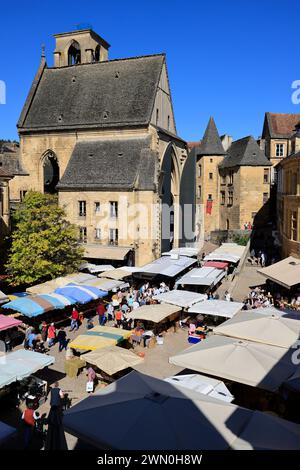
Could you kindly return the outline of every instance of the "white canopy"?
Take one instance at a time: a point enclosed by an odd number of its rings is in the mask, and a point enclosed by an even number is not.
[[[170,277],[174,277],[178,275],[178,274],[197,262],[197,260],[189,258],[190,257],[179,256],[179,258],[174,259],[168,256],[164,256],[157,259],[151,263],[141,267],[138,272],[135,273],[136,276],[139,275],[139,277],[151,278],[158,275]]]
[[[272,307],[262,307],[255,309],[254,308],[255,313],[258,313],[262,315],[269,315],[267,316],[274,314],[281,317],[286,318],[290,318],[296,320],[300,320],[300,316],[299,312],[296,311],[291,309],[287,309],[281,310],[271,306]]]
[[[86,269],[91,273],[93,274],[101,272],[113,270],[114,268],[115,267],[111,265],[107,265],[101,264],[103,265],[98,265],[85,262],[87,263],[83,263],[79,268],[79,270],[83,270]]]
[[[136,319],[140,320],[151,321],[155,323],[159,323],[166,318],[180,311],[181,309],[180,307],[167,304],[153,304],[149,305],[145,305],[133,310],[129,315],[130,318],[134,320]]]
[[[9,301],[10,300],[8,296],[4,293],[1,290],[0,292],[0,304],[2,304]]]
[[[162,253],[162,256],[171,256],[175,254],[176,255],[177,254],[181,256],[193,257],[197,257],[198,253],[199,250],[197,248],[185,247],[180,247],[178,248],[174,248],[171,250],[167,252]]]
[[[100,449],[139,450],[217,450],[251,448],[274,449],[300,449],[300,426],[256,411],[249,410],[173,384],[134,371],[76,404],[64,413],[64,427],[66,431]],[[260,426],[255,434],[256,425]],[[144,427],[138,423],[147,423]],[[106,423],[102,427],[99,423]]]
[[[0,357],[0,388],[18,380],[21,380],[37,371],[54,363],[55,359],[54,357],[28,350],[20,349]]]
[[[210,287],[214,286],[219,283],[220,280],[224,277],[226,273],[223,269],[218,269],[214,267],[204,267],[200,268],[195,268],[190,271],[177,280],[175,284],[184,285],[201,285]]]
[[[291,256],[276,263],[261,269],[258,269],[258,272],[268,279],[289,289],[290,288],[300,283],[300,260]]]
[[[171,290],[167,292],[162,293],[153,297],[156,300],[160,302],[176,305],[183,308],[187,308],[194,304],[203,300],[207,298],[206,295],[188,291],[184,290],[174,289],[176,290]]]
[[[205,300],[201,302],[195,304],[189,308],[188,312],[193,313],[218,316],[227,318],[231,318],[239,312],[243,306],[243,303],[236,302],[232,302],[220,300],[216,300],[212,299],[213,300]]]
[[[223,244],[212,252],[205,256],[204,260],[206,261],[210,260],[221,261],[226,261],[234,263],[236,263],[240,260],[244,253],[246,249],[246,247],[245,246],[241,246],[235,243],[221,243]]]
[[[257,342],[285,348],[290,348],[297,341],[300,336],[300,322],[297,320],[285,318],[276,314],[264,315],[253,310],[248,311],[242,311],[236,314],[234,318],[230,319],[214,329],[214,334],[218,334]]]
[[[222,381],[209,377],[199,374],[189,374],[187,375],[182,375],[172,376],[163,380],[174,385],[180,385],[180,386],[209,396],[230,403],[235,399]]]
[[[257,343],[217,335],[213,335],[199,343],[169,358],[169,362],[178,366],[216,377],[225,378],[237,382],[264,389],[271,391],[276,391],[280,386],[295,371],[295,366],[292,362],[291,357],[292,352],[283,348]]]

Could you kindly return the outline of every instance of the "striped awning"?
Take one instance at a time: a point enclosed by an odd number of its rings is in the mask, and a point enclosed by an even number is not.
[[[75,301],[70,297],[54,293],[52,294],[47,294],[31,296],[27,296],[22,298],[18,298],[2,306],[2,308],[14,310],[28,317],[34,317],[50,311],[58,309],[62,309],[69,305],[75,304]]]

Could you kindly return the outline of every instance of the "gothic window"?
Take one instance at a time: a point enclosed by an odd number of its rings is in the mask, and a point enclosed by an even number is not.
[[[44,179],[44,192],[52,194],[56,193],[56,185],[58,184],[59,180],[59,167],[56,155],[52,152],[48,152],[44,159],[43,163]]]

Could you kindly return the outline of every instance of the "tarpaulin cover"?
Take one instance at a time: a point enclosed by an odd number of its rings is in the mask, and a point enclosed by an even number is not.
[[[213,267],[219,269],[225,269],[230,264],[227,262],[211,261],[207,261],[204,263],[204,267]]]
[[[55,358],[47,355],[27,350],[22,349],[12,352],[0,357],[0,388],[18,380],[21,380],[27,377],[41,369],[50,365],[55,362]]]
[[[102,298],[109,294],[105,291],[102,291],[97,288],[93,286],[85,285],[78,285],[71,283],[63,287],[56,289],[54,292],[69,297],[79,303],[84,304],[96,299]]]
[[[71,305],[75,303],[73,299],[67,296],[62,295],[58,295],[54,294],[37,295],[33,296],[27,296],[22,298],[18,298],[9,302],[1,307],[3,308],[15,310],[28,317],[34,317],[53,310],[58,309],[64,309],[67,305]]]
[[[1,315],[0,316],[0,331],[9,329],[19,325],[22,323],[21,321],[9,316]]]

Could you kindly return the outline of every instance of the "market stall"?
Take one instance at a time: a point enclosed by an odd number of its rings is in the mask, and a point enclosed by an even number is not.
[[[205,300],[207,296],[203,294],[182,290],[175,289],[160,294],[153,297],[153,299],[163,303],[165,303],[178,306],[185,309],[189,307],[198,302]]]
[[[191,270],[177,280],[176,283],[177,285],[186,286],[193,286],[204,287],[207,289],[211,289],[214,287],[225,277],[226,273],[223,269],[218,269],[214,267],[203,267],[201,268],[195,268]]]
[[[44,294],[51,293],[57,289],[57,288],[62,287],[72,282],[79,284],[84,282],[91,281],[97,277],[90,274],[84,273],[74,273],[64,276],[58,277],[52,280],[39,284],[30,287],[26,289],[26,292],[30,294]]]
[[[10,384],[16,381],[20,381],[41,369],[47,367],[55,362],[55,357],[27,350],[21,349],[0,357],[0,388]]]
[[[282,286],[286,288],[286,289],[290,289],[296,286],[300,283],[300,264],[299,259],[290,256],[276,263],[266,267],[256,270],[266,278],[273,282]]]
[[[238,313],[231,319],[214,329],[214,334],[223,335],[236,338],[240,338],[244,340],[248,340],[280,347],[288,349],[296,343],[300,336],[300,324],[299,320],[290,319],[276,314],[264,315],[256,313],[256,309],[249,311],[242,311]]]
[[[34,317],[53,310],[59,309],[63,309],[67,306],[71,305],[75,303],[74,299],[66,295],[59,294],[55,293],[50,294],[34,295],[30,295],[13,300],[2,306],[2,308],[14,310],[21,313],[23,315],[29,317]]]
[[[160,278],[167,278],[169,279],[174,278],[184,271],[197,262],[197,260],[189,257],[182,256],[176,255],[170,256],[164,256],[155,260],[148,264],[141,267],[139,271],[133,273],[133,276],[138,279],[152,280]]]
[[[291,356],[293,352],[284,348],[226,337],[227,336],[212,335],[203,341],[169,358],[169,363],[188,369],[220,378],[225,378],[232,381],[271,391],[277,391],[284,381],[294,373],[296,366],[293,364]]]
[[[246,409],[164,381],[134,371],[94,394],[92,399],[89,397],[81,401],[65,412],[63,422],[65,431],[99,449],[141,450],[190,450],[200,449],[205,450],[245,449],[300,449],[300,426],[260,412]],[[123,426],[116,426],[116,420],[120,422]],[[103,422],[106,426],[99,426],[99,422]],[[116,418],[112,420],[112,410]],[[256,423],[259,428],[256,432]]]
[[[178,375],[169,377],[163,380],[174,385],[178,385],[187,389],[195,391],[211,397],[219,399],[228,403],[230,403],[235,399],[223,382],[219,380],[199,374],[189,374],[185,375]]]
[[[84,355],[84,359],[90,364],[95,366],[110,376],[122,370],[129,368],[133,368],[137,365],[143,362],[143,359],[131,351],[117,346],[108,347],[93,351],[88,353]]]
[[[55,293],[63,295],[69,298],[73,299],[73,301],[77,303],[84,304],[94,300],[102,298],[108,295],[108,291],[103,291],[94,286],[86,285],[77,285],[73,283],[70,283],[65,286],[55,290]]]
[[[99,278],[106,278],[116,280],[122,280],[128,277],[131,277],[132,273],[131,273],[119,268],[120,269],[115,269],[108,271],[106,271],[98,275]]]
[[[94,350],[106,347],[115,345],[129,338],[132,332],[117,328],[101,326],[96,326],[88,331],[84,334],[80,335],[73,340],[69,343],[69,347],[76,349],[83,350]]]
[[[231,302],[219,300],[211,299],[213,300],[205,300],[201,302],[193,304],[188,310],[188,313],[195,314],[211,315],[214,316],[227,318],[231,318],[239,312],[242,308],[243,304],[239,302]]]
[[[2,331],[10,329],[22,324],[23,323],[19,320],[13,317],[0,314],[0,331]]]
[[[149,305],[145,305],[138,308],[134,310],[130,313],[130,318],[133,320],[140,320],[149,321],[155,323],[159,323],[171,316],[178,313],[181,309],[180,307],[167,304],[153,304]]]

